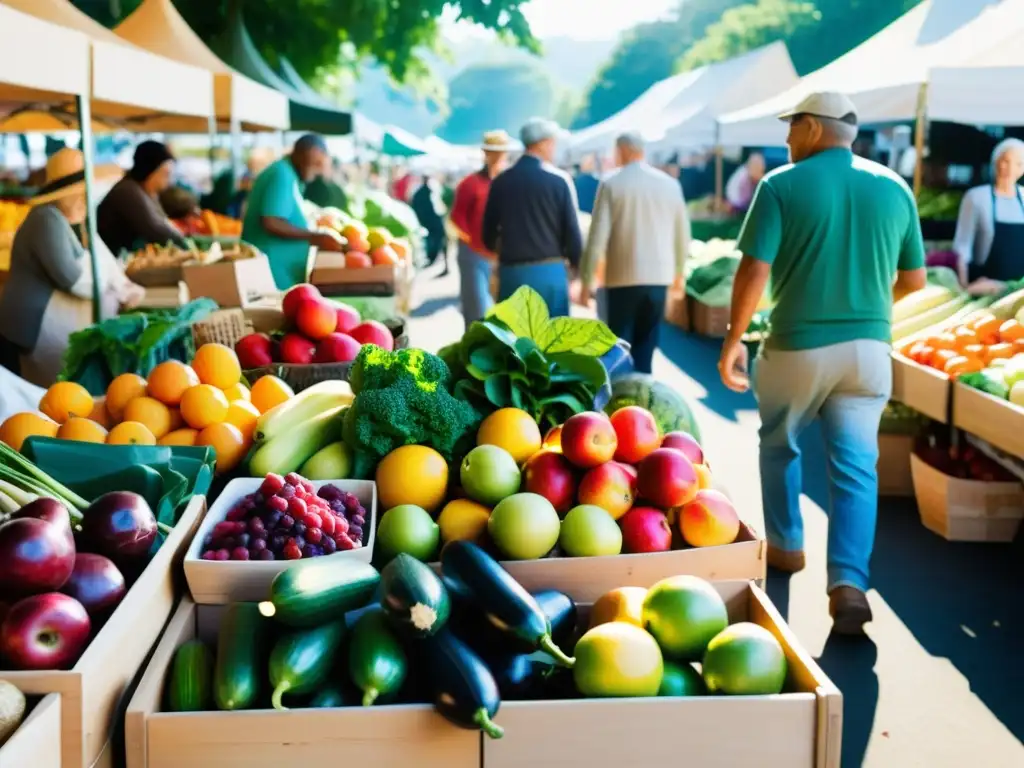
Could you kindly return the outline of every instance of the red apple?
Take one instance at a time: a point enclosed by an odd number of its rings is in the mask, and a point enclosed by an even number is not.
[[[575,465],[584,468],[592,468],[612,460],[617,448],[617,439],[615,431],[606,415],[595,412],[584,412],[570,417],[563,425],[561,436],[562,453]]]
[[[335,308],[337,316],[337,324],[336,331],[342,333],[350,333],[352,329],[359,325],[361,321],[360,313],[354,308],[344,303],[336,303]]]
[[[355,359],[361,348],[361,344],[350,336],[344,333],[335,332],[330,334],[319,341],[316,348],[314,362],[321,363],[349,362]]]
[[[19,670],[47,670],[70,669],[77,661],[88,642],[91,629],[90,619],[84,607],[73,598],[55,591],[25,598],[12,606],[0,627],[0,654]]]
[[[716,489],[699,490],[693,500],[682,507],[677,514],[679,529],[683,538],[689,545],[697,547],[720,546],[733,543],[740,532],[740,519],[732,502],[723,494]]]
[[[614,456],[617,461],[633,464],[637,463],[660,446],[661,439],[657,423],[653,415],[647,410],[638,406],[627,406],[617,410],[611,415],[610,420],[617,436],[618,446]]]
[[[394,338],[388,328],[380,322],[371,320],[362,323],[354,328],[350,333],[353,339],[362,344],[373,344],[388,351],[393,351],[394,347]]]
[[[635,496],[635,481],[625,470],[622,465],[615,462],[609,462],[592,469],[586,473],[580,482],[578,493],[579,503],[599,506],[606,510],[612,518],[618,520],[632,507]]]
[[[261,333],[253,333],[245,336],[238,341],[235,346],[235,351],[242,369],[252,369],[270,366],[273,362],[273,342],[268,335]]]
[[[362,251],[349,251],[345,257],[345,268],[356,269],[368,268],[374,265],[369,255]]]
[[[556,451],[561,452],[561,442],[562,426],[558,425],[551,428],[545,435],[543,439],[542,447],[545,448]]]
[[[315,343],[300,334],[290,333],[281,338],[280,351],[282,361],[291,364],[310,364],[313,360],[316,348]]]
[[[0,585],[4,594],[17,597],[59,590],[69,578],[74,567],[75,547],[65,530],[44,520],[35,518],[19,518],[0,525]]]
[[[638,477],[637,488],[640,497],[658,507],[667,510],[687,503],[693,499],[699,489],[699,478],[693,464],[681,451],[669,448],[659,448],[647,456],[638,466]]]
[[[282,309],[285,316],[289,321],[294,321],[300,304],[303,300],[320,300],[322,296],[319,290],[314,286],[308,283],[304,283],[292,287],[285,295],[282,301]]]
[[[693,436],[686,432],[680,431],[675,431],[666,434],[661,443],[661,447],[666,448],[672,448],[680,451],[694,464],[701,464],[705,463],[705,459],[703,451],[699,443]]]
[[[86,610],[90,617],[104,616],[118,605],[126,593],[126,586],[124,576],[111,560],[101,555],[80,552],[76,556],[74,570],[69,580],[62,588],[62,592],[76,599]]]
[[[337,314],[333,306],[322,299],[308,299],[300,302],[296,314],[296,324],[299,331],[307,337],[315,341],[321,339],[335,331],[337,323]]]
[[[29,518],[43,520],[65,532],[70,544],[74,548],[74,539],[71,527],[71,521],[68,509],[61,503],[51,497],[40,497],[21,508],[12,515],[12,519]]]
[[[611,462],[612,463],[620,467],[629,475],[633,482],[634,490],[638,477],[638,470],[634,465],[616,461]]]
[[[563,515],[575,505],[577,479],[573,467],[561,453],[551,450],[541,450],[527,461],[524,467],[522,491],[535,493],[545,497],[554,507],[559,515]]]
[[[659,510],[649,507],[633,507],[619,521],[623,537],[623,552],[633,554],[661,552],[667,551],[671,548],[672,534],[666,515]]]

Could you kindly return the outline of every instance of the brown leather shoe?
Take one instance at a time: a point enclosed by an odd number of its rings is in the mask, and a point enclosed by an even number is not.
[[[767,549],[767,562],[769,567],[781,571],[789,573],[795,573],[803,570],[806,565],[806,561],[805,554],[802,550],[790,551],[780,549],[768,544]]]
[[[851,586],[838,586],[829,593],[830,603],[830,614],[833,618],[833,631],[838,634],[855,636],[864,635],[864,625],[872,620],[872,612],[866,595],[863,591]]]

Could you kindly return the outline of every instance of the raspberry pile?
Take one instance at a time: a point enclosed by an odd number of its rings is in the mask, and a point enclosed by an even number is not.
[[[203,560],[297,560],[360,548],[364,545],[364,526],[366,522],[366,511],[355,496],[332,485],[326,485],[315,491],[313,484],[295,473],[284,475],[268,474],[258,491],[241,498],[228,513],[225,520],[215,525],[202,554]]]

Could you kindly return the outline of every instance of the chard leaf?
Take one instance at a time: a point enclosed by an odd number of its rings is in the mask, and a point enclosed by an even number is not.
[[[469,353],[469,361],[472,367],[487,374],[497,373],[504,370],[508,361],[507,350],[503,350],[500,345],[478,346]]]
[[[484,389],[487,399],[490,403],[498,408],[502,408],[509,407],[512,402],[512,385],[510,377],[506,374],[495,374],[488,377],[484,383]]]
[[[550,318],[547,305],[539,293],[529,286],[521,286],[506,300],[495,305],[488,313],[488,317],[494,317],[501,321],[515,336],[529,338],[539,343],[544,334]]]
[[[549,355],[556,353],[571,352],[596,358],[605,354],[616,344],[617,338],[608,326],[600,320],[593,319],[560,317],[547,322],[540,337],[535,339],[542,350]]]

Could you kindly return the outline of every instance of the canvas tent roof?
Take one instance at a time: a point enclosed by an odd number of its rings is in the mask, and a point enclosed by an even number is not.
[[[88,94],[88,73],[89,39],[82,33],[46,22],[4,5],[0,5],[0,103],[33,102],[52,104],[67,102],[69,97]]]
[[[383,127],[384,133],[381,148],[382,154],[394,157],[413,157],[428,154],[428,148],[423,140],[411,133],[396,126],[389,125]]]
[[[170,0],[146,0],[114,30],[118,36],[152,52],[201,69],[214,74],[214,102],[217,120],[226,123],[235,117],[243,130],[283,130],[289,127],[288,102],[285,95],[252,80],[233,70],[213,53],[183,19]],[[22,0],[29,3],[37,0]]]
[[[170,130],[206,130],[213,105],[213,82],[208,73],[153,54],[126,42],[73,6],[66,0],[3,0],[3,4],[34,17],[86,35],[91,53],[91,103],[94,116],[115,123],[124,121],[125,127],[137,129],[153,129],[154,118]],[[69,68],[67,54],[62,51],[49,64]],[[23,126],[19,129],[49,129],[46,125]],[[27,38],[35,47],[35,39]]]
[[[797,85],[776,97],[746,109],[724,116],[720,122],[720,141],[723,145],[772,146],[784,144],[786,128],[775,116],[793,106],[809,93],[826,90],[840,91],[849,95],[857,106],[861,124],[881,124],[914,119],[921,85],[927,82],[931,68],[946,63],[960,61],[992,43],[969,33],[967,26],[988,8],[997,5],[1001,0],[926,0],[864,43],[833,62],[801,79]]]

